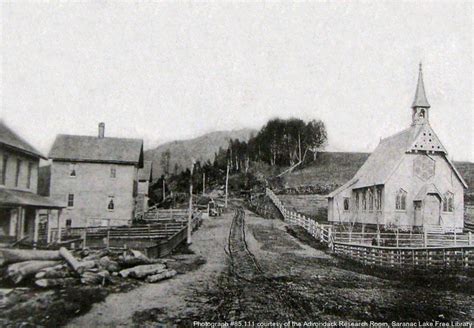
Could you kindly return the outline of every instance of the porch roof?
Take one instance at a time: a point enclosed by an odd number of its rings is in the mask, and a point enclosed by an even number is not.
[[[431,194],[437,194],[441,199],[442,197],[442,196],[437,187],[432,183],[423,186],[414,198],[413,200],[416,201],[421,201],[425,199],[426,195]]]
[[[53,208],[57,209],[67,207],[64,205],[56,202],[49,198],[45,197],[29,192],[16,190],[6,189],[0,189],[0,205],[28,206],[42,208]]]

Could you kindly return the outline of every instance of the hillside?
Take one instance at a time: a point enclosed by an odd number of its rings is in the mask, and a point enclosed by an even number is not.
[[[321,189],[321,193],[329,192],[348,181],[357,171],[367,159],[370,153],[342,152],[322,152],[317,155],[316,160],[306,165],[302,168],[284,176],[279,183],[284,188],[295,188],[303,186],[316,186]]]
[[[144,151],[145,160],[149,160],[153,161],[153,173],[154,179],[159,177],[163,174],[163,169],[160,164],[163,153],[169,150],[171,154],[170,159],[170,169],[172,173],[176,165],[179,171],[189,167],[192,159],[203,162],[209,160],[213,161],[215,153],[221,148],[227,148],[230,139],[248,140],[252,133],[256,133],[256,130],[250,129],[240,129],[242,130],[222,131],[212,132],[193,139],[173,141],[160,145],[154,149]]]
[[[295,171],[283,177],[280,182],[281,187],[295,189],[305,189],[301,186],[308,186],[312,185],[323,191],[331,191],[348,181],[357,171],[363,164],[370,154],[366,153],[334,152],[323,152],[318,155],[316,161],[310,163],[300,170]],[[466,195],[474,196],[474,163],[468,162],[454,162],[455,166],[468,184],[469,188],[466,192]]]

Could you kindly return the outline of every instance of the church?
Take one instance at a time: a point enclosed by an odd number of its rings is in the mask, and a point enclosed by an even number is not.
[[[381,140],[378,146],[351,180],[328,195],[328,220],[333,224],[342,224],[369,227],[382,230],[392,230],[442,232],[462,232],[464,224],[464,190],[467,185],[448,157],[447,151],[430,125],[430,106],[425,93],[422,68],[420,63],[418,80],[415,96],[412,106],[412,123],[408,128],[396,134]]]

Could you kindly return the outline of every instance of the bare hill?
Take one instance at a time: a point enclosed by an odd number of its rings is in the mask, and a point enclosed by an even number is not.
[[[171,154],[170,159],[170,169],[172,174],[176,165],[179,171],[188,168],[193,158],[202,162],[209,160],[213,161],[215,153],[221,148],[227,149],[230,139],[238,139],[242,141],[247,141],[256,130],[250,129],[239,129],[241,130],[223,131],[218,131],[209,133],[193,139],[172,141],[158,146],[154,149],[146,150],[144,155],[146,160],[153,160],[153,173],[154,179],[159,177],[163,174],[163,169],[160,164],[163,153],[169,150]]]
[[[364,163],[370,154],[366,153],[340,152],[323,152],[318,155],[317,159],[300,170],[295,171],[283,177],[281,183],[285,188],[302,189],[303,186],[316,186],[316,191],[320,190],[324,192],[331,191],[348,181]],[[474,163],[468,162],[454,162],[455,166],[468,184],[469,188],[465,194],[471,198],[474,198]]]

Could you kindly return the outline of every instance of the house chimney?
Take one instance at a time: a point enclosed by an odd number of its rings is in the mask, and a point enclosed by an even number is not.
[[[104,138],[105,132],[105,123],[102,122],[100,123],[99,124],[98,138]]]

